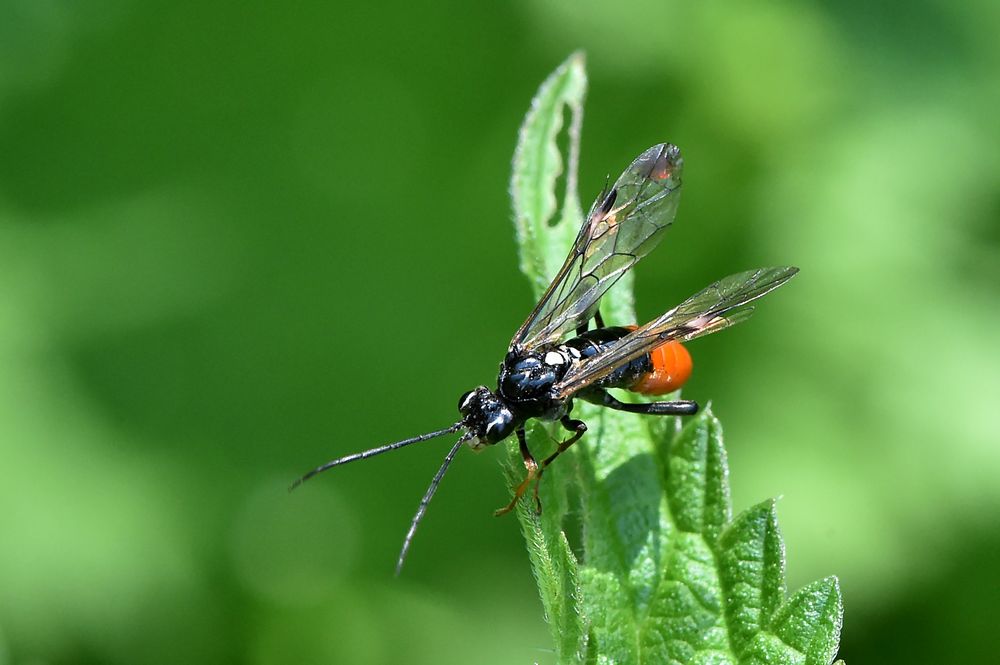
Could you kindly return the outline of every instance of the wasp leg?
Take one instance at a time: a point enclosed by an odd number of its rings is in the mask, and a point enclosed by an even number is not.
[[[699,409],[697,402],[689,400],[683,400],[664,402],[640,403],[625,403],[618,400],[605,390],[593,390],[579,396],[590,402],[613,409],[633,413],[651,415],[694,415]]]
[[[606,327],[604,323],[603,318],[598,310],[594,313],[593,319],[595,323],[596,328],[599,329]],[[589,327],[589,320],[578,326],[576,331],[577,335],[581,335],[587,331]]]
[[[539,484],[544,471],[560,454],[564,452],[581,438],[587,432],[587,426],[583,421],[571,419],[567,416],[563,416],[560,422],[565,429],[574,432],[572,436],[559,444],[555,452],[554,452],[542,461],[535,477],[535,483],[533,492],[536,505],[536,513],[541,515],[541,503],[538,495],[539,489]]]
[[[508,505],[495,511],[494,516],[500,516],[512,511],[521,497],[527,489],[531,481],[536,478],[539,473],[539,466],[527,446],[524,427],[515,430],[519,443],[519,447],[527,472],[525,479],[521,482],[515,490],[514,496]],[[540,513],[540,504],[537,504],[536,508]],[[537,490],[536,492],[536,503],[537,501]]]

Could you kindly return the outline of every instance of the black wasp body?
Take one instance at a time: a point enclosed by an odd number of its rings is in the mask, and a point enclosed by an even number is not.
[[[659,144],[640,154],[613,184],[596,199],[584,221],[564,263],[526,320],[514,335],[501,366],[495,391],[482,385],[464,394],[458,403],[461,419],[450,427],[332,460],[298,479],[292,487],[329,468],[458,431],[465,430],[445,458],[423,498],[407,534],[397,564],[398,573],[418,525],[447,468],[463,443],[477,450],[516,435],[527,472],[510,503],[496,513],[510,512],[533,482],[536,511],[541,510],[537,487],[545,468],[586,433],[586,424],[570,417],[576,398],[609,408],[647,415],[687,415],[697,412],[697,403],[683,400],[634,403],[621,402],[607,391],[613,387],[648,395],[662,395],[678,390],[691,372],[691,360],[682,343],[743,321],[754,309],[748,304],[788,281],[798,270],[792,267],[763,268],[731,275],[713,284],[643,326],[605,326],[598,310],[601,298],[618,279],[658,243],[675,216],[681,182],[682,161],[679,149],[669,144]],[[526,444],[525,423],[531,419],[558,421],[570,433],[549,456],[537,461]]]
[[[496,392],[482,385],[464,394],[458,403],[464,425],[473,435],[469,442],[472,447],[477,448],[497,443],[507,438],[531,418],[554,421],[566,417],[572,409],[573,396],[607,406],[605,388],[633,389],[637,382],[654,371],[654,361],[650,353],[645,353],[617,367],[607,376],[568,398],[562,395],[554,388],[576,364],[605,352],[634,329],[626,327],[599,327],[576,336],[557,346],[530,351],[514,349],[508,353],[500,367]],[[692,401],[676,402],[680,414],[694,413],[698,408]]]

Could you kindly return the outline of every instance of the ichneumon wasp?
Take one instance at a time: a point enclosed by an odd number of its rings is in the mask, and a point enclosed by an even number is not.
[[[608,408],[645,415],[690,415],[698,412],[697,402],[685,400],[624,404],[607,391],[614,387],[653,396],[674,392],[687,380],[692,368],[691,358],[681,343],[724,329],[746,319],[752,312],[751,302],[787,282],[798,270],[793,267],[763,268],[734,274],[717,281],[644,326],[605,326],[598,309],[601,297],[632,266],[655,247],[674,218],[678,202],[683,160],[677,147],[661,143],[641,153],[612,185],[598,196],[583,223],[566,260],[527,319],[515,333],[499,371],[496,391],[482,385],[464,394],[459,401],[460,420],[447,428],[332,460],[297,479],[291,488],[330,468],[463,430],[432,480],[412,520],[397,562],[397,575],[402,566],[416,530],[446,470],[464,442],[477,450],[516,435],[527,472],[510,503],[495,514],[510,512],[533,482],[536,510],[541,512],[537,486],[546,468],[587,432],[586,424],[569,416],[577,398]],[[551,454],[538,462],[526,445],[525,422],[532,418],[559,422],[570,434]]]

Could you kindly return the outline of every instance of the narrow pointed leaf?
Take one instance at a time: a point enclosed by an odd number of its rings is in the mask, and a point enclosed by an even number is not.
[[[703,533],[710,542],[716,541],[723,527],[731,519],[731,508],[728,483],[728,469],[725,451],[723,447],[721,425],[716,418],[698,418],[688,422],[676,445],[669,449],[670,453],[666,460],[668,471],[666,487],[671,510],[680,529],[692,533]]]
[[[827,665],[836,654],[842,622],[843,608],[837,577],[830,577],[807,585],[779,608],[772,621],[771,631],[787,644],[805,655],[807,665]]]
[[[719,565],[724,589],[728,599],[726,613],[732,645],[737,655],[744,652],[755,635],[763,630],[774,611],[784,598],[784,547],[778,527],[774,501],[766,501],[740,514],[721,536]]]
[[[550,276],[557,271],[579,224],[581,215],[576,187],[576,175],[579,150],[579,138],[587,81],[583,55],[576,52],[554,71],[542,84],[520,129],[512,166],[511,193],[514,210],[514,221],[520,248],[521,268],[529,277],[537,291],[544,289]],[[566,174],[561,221],[557,229],[551,226],[559,207],[556,189],[557,179]],[[557,139],[564,128],[564,115],[568,111],[570,120],[567,130],[570,143],[567,157],[561,155]]]

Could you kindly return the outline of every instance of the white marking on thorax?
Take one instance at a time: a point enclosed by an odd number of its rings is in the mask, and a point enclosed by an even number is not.
[[[486,428],[487,433],[492,429],[500,426],[504,423],[504,419],[502,415],[498,415],[498,416],[488,422]]]
[[[543,362],[547,365],[561,365],[566,363],[567,359],[563,352],[556,351],[549,351],[544,355]]]

